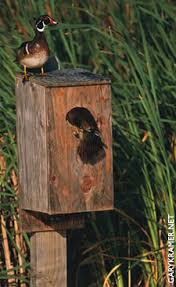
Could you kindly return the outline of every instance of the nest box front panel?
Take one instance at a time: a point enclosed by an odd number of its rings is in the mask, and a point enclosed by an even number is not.
[[[91,86],[64,87],[48,88],[47,101],[47,130],[48,174],[48,183],[49,213],[69,213],[113,209],[113,203],[112,161],[112,145],[111,122],[111,94],[110,85],[93,85]]]

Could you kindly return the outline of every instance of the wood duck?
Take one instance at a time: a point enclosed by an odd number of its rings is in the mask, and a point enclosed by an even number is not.
[[[81,107],[77,107],[72,109],[67,113],[66,117],[66,121],[73,126],[73,131],[74,136],[80,140],[77,150],[77,152],[83,163],[95,164],[97,162],[101,160],[105,157],[105,148],[108,148],[107,147],[103,140],[102,136],[95,120],[92,114],[85,108]]]
[[[43,66],[46,62],[48,60],[49,54],[49,50],[47,42],[43,33],[46,27],[50,25],[56,25],[57,23],[54,19],[47,15],[42,15],[44,16],[40,16],[36,22],[35,27],[35,36],[33,40],[31,41],[25,42],[18,48],[17,55],[17,60],[24,68],[24,80],[28,80],[27,68],[41,68],[41,75],[45,75],[44,72]]]

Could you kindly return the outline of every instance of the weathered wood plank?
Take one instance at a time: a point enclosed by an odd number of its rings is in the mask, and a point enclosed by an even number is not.
[[[40,76],[40,74],[34,74],[36,75],[30,77],[30,81],[35,82],[40,85],[42,85],[46,87],[61,87],[76,86],[80,86],[100,84],[109,84],[111,80],[107,77],[100,75],[94,74],[84,69],[63,69],[61,70],[56,70],[49,73],[44,77]],[[21,77],[21,75],[17,73],[17,77]]]
[[[98,210],[107,210],[113,208],[113,196],[112,173],[112,146],[111,123],[111,110],[110,85],[95,85],[93,86],[81,86],[77,87],[53,88],[50,91],[51,95],[47,97],[49,119],[48,120],[48,157],[49,161],[48,165],[50,192],[49,191],[50,209],[52,213],[69,213]],[[82,162],[77,154],[77,149],[79,141],[73,134],[73,130],[68,124],[65,119],[68,111],[77,106],[87,108],[94,117],[97,122],[104,141],[107,146],[105,158],[94,165],[86,164]]]
[[[65,233],[51,232],[38,233],[34,234],[31,238],[31,266],[32,270],[31,275],[31,287],[39,287],[43,286],[52,287],[67,287],[67,246],[66,237]]]
[[[48,206],[47,173],[47,144],[46,139],[47,135],[46,124],[46,119],[45,100],[46,102],[45,88],[30,82],[23,84],[21,79],[17,79],[16,85],[17,115],[17,139],[19,170],[19,177],[20,197],[21,205],[24,209],[28,209],[42,211],[48,211]]]
[[[76,214],[56,215],[50,215],[43,213],[24,210],[20,210],[20,215],[22,231],[31,233],[36,232],[55,231],[59,231],[71,229],[76,229],[83,228],[84,226],[85,219],[84,218],[84,214]]]

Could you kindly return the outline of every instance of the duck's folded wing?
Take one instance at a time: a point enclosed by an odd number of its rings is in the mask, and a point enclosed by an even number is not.
[[[25,42],[21,44],[21,45],[17,50],[17,54],[16,61],[17,61],[22,57],[26,55],[29,55],[31,53],[31,49],[32,43],[30,42]]]

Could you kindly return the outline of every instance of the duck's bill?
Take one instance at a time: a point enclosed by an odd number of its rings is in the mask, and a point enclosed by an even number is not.
[[[52,18],[50,18],[50,25],[54,25],[59,24]]]

